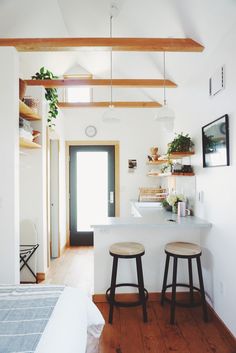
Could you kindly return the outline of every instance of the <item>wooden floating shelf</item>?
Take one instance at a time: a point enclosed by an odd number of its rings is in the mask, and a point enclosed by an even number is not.
[[[37,114],[29,107],[23,102],[20,99],[19,102],[19,113],[21,117],[25,119],[30,121],[34,121],[41,120],[41,116],[40,116]]]
[[[113,38],[93,38],[88,38],[0,38],[0,46],[10,46],[15,47],[18,51],[23,52],[57,51],[62,51],[83,49],[92,49],[108,51],[112,50],[115,51],[129,51],[152,52],[156,51],[177,52],[201,52],[205,49],[203,46],[190,38]]]
[[[193,176],[196,175],[192,172],[193,173],[187,173],[177,172],[173,172],[172,175],[175,176]]]
[[[20,143],[20,147],[24,148],[35,149],[41,148],[41,145],[38,144],[30,140],[26,139],[22,137],[19,138]]]
[[[175,173],[161,173],[157,174],[159,173],[155,174],[156,173],[151,174],[147,174],[148,177],[161,177],[176,176],[193,176],[196,174],[192,173],[177,173],[173,172]]]
[[[119,108],[158,108],[162,106],[160,103],[151,101],[144,102],[136,101],[138,102],[133,101],[135,102],[114,102],[112,103],[114,107]],[[67,109],[72,108],[106,108],[110,106],[110,102],[98,102],[80,103],[76,103],[58,102],[58,107]]]
[[[170,173],[158,173],[160,174],[156,173],[157,174],[153,173],[149,174],[148,172],[147,176],[150,177],[165,177],[173,175]]]
[[[160,165],[168,162],[168,160],[158,160],[156,161],[148,161],[147,164],[150,165]]]
[[[58,88],[63,87],[84,86],[94,87],[105,86],[111,86],[111,79],[78,79],[74,78],[72,79],[65,79],[43,80],[25,80],[28,86],[42,86],[45,88]],[[164,79],[112,79],[112,86],[116,87],[125,88],[133,88],[137,87],[152,88],[164,87]],[[169,80],[165,80],[165,88],[176,88],[177,86],[175,83]]]
[[[181,159],[185,157],[190,157],[196,153],[194,152],[174,152],[170,154],[169,157],[171,159]]]
[[[169,155],[169,159],[181,159],[186,157],[190,157],[196,153],[194,152],[174,152]],[[147,164],[150,165],[159,165],[164,164],[168,162],[168,159],[160,159],[156,161],[148,161]]]

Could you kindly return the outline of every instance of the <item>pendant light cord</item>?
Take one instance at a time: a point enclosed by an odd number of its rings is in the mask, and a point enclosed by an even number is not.
[[[166,60],[165,56],[165,52],[164,50],[163,55],[164,70],[164,106],[166,106],[166,71],[165,58]]]
[[[110,58],[110,107],[114,106],[113,105],[113,91],[112,87],[113,79],[113,56],[112,47],[111,45]],[[113,17],[111,14],[110,19],[110,38],[112,38],[112,23]]]

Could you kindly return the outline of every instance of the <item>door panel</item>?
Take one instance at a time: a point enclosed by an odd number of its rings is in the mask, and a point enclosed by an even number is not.
[[[50,234],[51,254],[51,258],[55,258],[59,257],[60,253],[60,242],[59,235],[60,231],[59,224],[59,184],[60,180],[59,179],[59,140],[50,140]]]
[[[93,232],[90,225],[100,223],[104,217],[110,217],[115,216],[115,150],[114,146],[81,146],[70,146],[69,152],[70,154],[70,245],[93,245]]]

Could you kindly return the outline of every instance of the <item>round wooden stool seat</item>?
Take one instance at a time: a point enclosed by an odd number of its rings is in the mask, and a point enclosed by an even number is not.
[[[200,255],[201,253],[201,248],[197,244],[184,242],[171,242],[173,243],[168,243],[165,247],[165,252],[171,255],[180,256],[191,256]]]
[[[120,243],[115,243],[110,246],[109,250],[111,255],[124,256],[134,256],[144,254],[145,250],[144,246],[142,244],[134,242],[118,242]]]

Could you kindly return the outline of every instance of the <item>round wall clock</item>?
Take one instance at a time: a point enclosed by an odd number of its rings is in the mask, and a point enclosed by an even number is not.
[[[97,130],[95,126],[91,125],[90,125],[85,128],[85,132],[86,136],[90,137],[94,137],[97,133]]]

